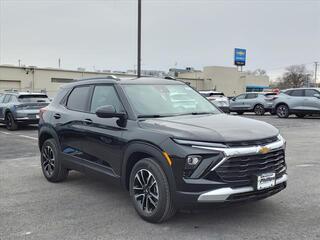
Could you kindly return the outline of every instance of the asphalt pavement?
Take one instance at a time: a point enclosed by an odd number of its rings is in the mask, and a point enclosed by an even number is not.
[[[299,118],[281,119],[270,115],[258,117],[251,115],[244,116],[268,122],[279,128],[287,141],[287,160],[289,179],[287,188],[275,196],[261,201],[229,206],[214,206],[208,209],[180,212],[168,222],[161,224],[151,224],[144,221],[136,214],[127,193],[118,186],[110,182],[105,181],[73,171],[65,182],[59,183],[50,183],[42,176],[37,143],[37,128],[33,126],[10,132],[0,125],[0,239],[88,239],[92,240],[105,239],[203,239],[271,239],[275,240],[280,239],[300,240],[305,239],[320,239],[320,118],[298,119]]]

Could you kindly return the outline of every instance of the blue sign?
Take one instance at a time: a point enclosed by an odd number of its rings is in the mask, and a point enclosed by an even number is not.
[[[244,66],[246,62],[246,49],[235,48],[234,57],[234,64],[237,66]]]

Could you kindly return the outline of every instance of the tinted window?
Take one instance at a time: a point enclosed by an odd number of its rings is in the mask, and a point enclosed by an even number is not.
[[[11,97],[11,95],[5,95],[3,102],[4,103],[8,103],[10,101]]]
[[[236,97],[236,100],[240,100],[244,99],[246,95],[245,94],[241,94],[243,95],[238,95],[240,96]]]
[[[18,97],[18,101],[21,102],[27,103],[28,102],[49,102],[48,96],[44,94],[43,95],[41,94],[29,94],[25,95],[21,95]]]
[[[4,99],[4,95],[0,95],[0,103],[2,103]]]
[[[120,101],[116,92],[113,86],[107,85],[99,85],[95,87],[91,105],[90,112],[94,113],[99,107],[107,105],[111,105],[115,108],[117,112],[122,112],[124,111]]]
[[[82,87],[78,87],[74,88],[70,95],[69,95],[67,103],[67,107],[72,110],[81,111],[87,111],[88,107],[88,97],[90,90],[90,86],[80,86]]]
[[[300,90],[292,90],[289,94],[288,92],[289,95],[299,97],[304,96],[304,90],[302,89],[298,89]]]
[[[319,94],[319,92],[313,89],[306,89],[305,92],[305,96],[310,97],[314,97],[314,94]]]
[[[253,99],[257,97],[257,94],[253,93],[248,94],[246,95],[246,99]]]

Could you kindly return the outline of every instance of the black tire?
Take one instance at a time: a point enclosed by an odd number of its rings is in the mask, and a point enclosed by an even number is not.
[[[43,144],[41,150],[41,167],[44,175],[47,180],[51,182],[58,182],[62,181],[66,179],[68,175],[68,169],[67,169],[62,166],[61,159],[59,156],[59,153],[56,142],[54,139],[47,139]]]
[[[253,111],[254,109],[255,114],[261,116],[265,114],[265,110],[263,105],[259,104],[258,104],[254,107]]]
[[[5,120],[6,128],[11,131],[17,130],[18,129],[18,125],[14,119],[14,118],[11,112],[8,112],[5,116]]]
[[[281,104],[277,106],[276,111],[278,117],[281,118],[288,118],[289,116],[289,110],[288,106],[284,104]]]
[[[133,168],[130,175],[129,190],[131,199],[132,199],[135,209],[142,219],[149,222],[156,223],[164,222],[175,214],[176,210],[173,201],[168,180],[165,173],[159,164],[153,159],[149,158],[145,158],[137,162]],[[143,180],[150,179],[147,181]]]
[[[239,115],[243,115],[245,113],[241,111],[239,111],[235,112]]]
[[[295,115],[299,118],[303,118],[307,115],[306,114],[298,113],[296,114]]]

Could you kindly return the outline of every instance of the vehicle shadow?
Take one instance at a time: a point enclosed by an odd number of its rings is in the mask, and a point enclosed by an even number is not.
[[[184,208],[178,211],[174,217],[160,225],[149,225],[155,228],[170,227],[170,228],[184,226],[188,226],[190,230],[205,227],[209,232],[212,231],[212,224],[219,225],[228,225],[251,224],[252,221],[261,224],[268,218],[272,219],[272,216],[280,214],[283,210],[283,206],[276,203],[270,199],[266,199],[261,201],[220,205],[216,204],[194,207],[196,208]],[[121,203],[122,206],[125,205],[126,211],[130,216],[122,216],[132,218],[145,224],[149,224],[141,219],[135,212],[128,192],[121,187],[119,185],[108,179],[103,181],[102,178],[73,171],[72,171],[65,184],[67,184],[80,186],[85,189],[84,191],[99,197],[100,198],[105,198],[105,202],[106,206],[115,202]],[[108,195],[112,192],[112,196]]]
[[[38,125],[37,124],[34,124],[30,125],[19,125],[18,129],[15,131],[24,130],[29,131],[33,131],[38,129]],[[6,128],[5,124],[0,123],[0,129],[6,129]]]

